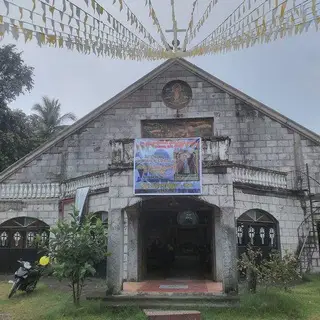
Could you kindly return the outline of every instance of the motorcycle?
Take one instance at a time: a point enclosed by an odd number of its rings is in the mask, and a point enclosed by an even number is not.
[[[33,267],[30,263],[31,262],[19,260],[17,261],[20,265],[19,269],[14,274],[15,278],[8,296],[9,299],[15,294],[17,290],[24,291],[27,293],[33,292],[40,278],[43,274],[44,269],[49,263],[49,257],[43,256],[40,260],[38,264]]]

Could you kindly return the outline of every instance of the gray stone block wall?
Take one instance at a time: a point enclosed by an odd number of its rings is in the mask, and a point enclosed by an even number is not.
[[[46,152],[36,160],[31,163],[11,176],[7,183],[59,181],[61,179],[71,178],[97,171],[107,169],[110,159],[111,150],[109,143],[110,139],[136,138],[141,136],[141,128],[140,121],[147,119],[167,119],[176,117],[176,111],[166,107],[162,102],[161,93],[163,86],[169,81],[177,79],[187,81],[192,88],[193,98],[189,106],[179,112],[182,118],[213,117],[214,125],[214,134],[227,136],[231,137],[230,159],[236,162],[260,167],[285,171],[292,171],[297,163],[293,131],[255,110],[251,107],[210,84],[179,65],[173,65],[159,76],[127,97],[76,133]],[[304,138],[295,146],[301,149],[303,157],[301,163],[306,162],[310,164],[312,173],[320,180],[320,170],[318,164],[320,157],[320,148]]]
[[[46,223],[50,226],[55,225],[57,221],[59,216],[59,204],[57,199],[44,199],[36,201],[34,200],[22,201],[0,201],[0,224],[7,220],[18,217],[30,217],[39,219]]]
[[[258,195],[245,193],[239,189],[235,189],[235,216],[238,218],[247,211],[253,209],[261,209],[271,214],[279,223],[280,241],[282,252],[286,250],[294,253],[298,246],[298,235],[297,230],[304,218],[304,213],[301,207],[300,201],[293,197],[285,196],[282,197],[278,195]]]
[[[107,193],[101,193],[103,194],[91,195],[89,197],[89,202],[88,211],[91,213],[102,211],[108,212],[109,210],[109,197]]]

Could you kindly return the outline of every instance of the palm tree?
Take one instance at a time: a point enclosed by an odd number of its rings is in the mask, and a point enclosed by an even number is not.
[[[43,96],[41,104],[37,103],[31,109],[37,113],[32,115],[33,120],[37,128],[38,132],[40,138],[46,140],[50,138],[60,132],[65,126],[63,123],[68,120],[76,121],[76,116],[72,113],[67,113],[61,116],[61,105],[58,99],[49,99],[47,96]]]

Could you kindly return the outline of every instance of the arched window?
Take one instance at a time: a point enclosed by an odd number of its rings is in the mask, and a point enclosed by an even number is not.
[[[38,219],[29,217],[17,217],[3,222],[0,226],[0,261],[6,261],[0,264],[0,272],[11,272],[16,269],[17,265],[16,260],[21,258],[31,262],[36,261],[39,254],[39,243],[35,241],[38,237],[42,244],[47,244],[49,237],[49,225]]]
[[[108,212],[104,211],[98,211],[100,212],[95,212],[94,215],[96,218],[100,219],[105,227],[109,226],[108,225]]]
[[[240,255],[244,252],[246,247],[250,244],[254,247],[258,247],[262,250],[263,256],[267,256],[272,250],[279,248],[278,233],[278,223],[276,219],[270,214],[262,210],[257,209],[253,209],[244,213],[238,218],[237,223],[237,239],[239,255]]]

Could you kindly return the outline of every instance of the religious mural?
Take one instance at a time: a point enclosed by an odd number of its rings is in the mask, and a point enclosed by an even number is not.
[[[191,101],[192,97],[192,90],[190,86],[185,82],[180,80],[175,80],[166,84],[163,89],[162,94],[162,98],[165,104],[169,107],[175,109],[181,109],[187,106],[190,101]]]
[[[200,119],[185,119],[163,120],[148,120],[142,121],[142,138],[180,138],[199,137],[204,138],[213,136],[213,118],[202,118]]]

